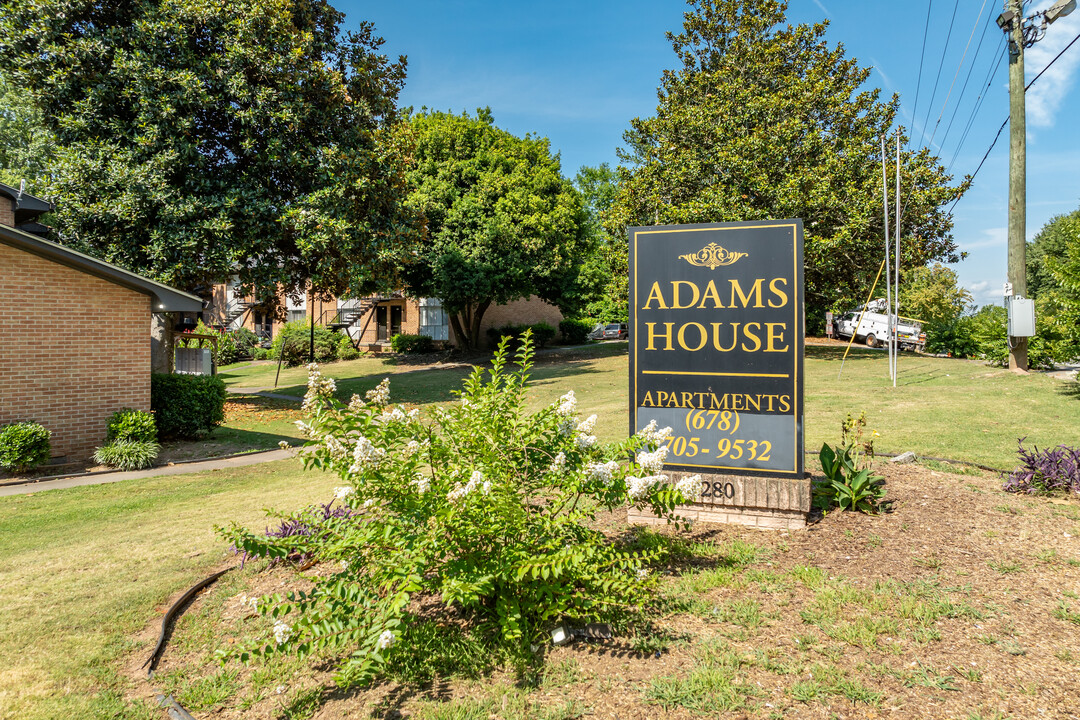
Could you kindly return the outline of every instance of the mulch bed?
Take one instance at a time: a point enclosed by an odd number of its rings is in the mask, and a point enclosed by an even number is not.
[[[764,548],[763,557],[746,569],[767,578],[791,578],[792,568],[817,567],[833,581],[886,598],[882,584],[924,590],[972,609],[973,615],[935,619],[924,628],[930,636],[915,637],[910,620],[898,617],[896,601],[879,611],[899,620],[899,632],[856,644],[831,637],[802,617],[814,608],[815,591],[797,582],[750,581],[742,587],[715,587],[698,598],[719,607],[734,601],[756,600],[765,622],[754,629],[688,612],[668,614],[658,623],[675,641],[660,655],[635,653],[626,639],[545,648],[547,666],[573,669],[562,683],[545,683],[528,695],[533,708],[552,708],[574,700],[592,718],[863,718],[1080,718],[1080,500],[1006,495],[996,475],[955,475],[916,466],[886,465],[879,470],[885,475],[893,512],[877,516],[835,512],[800,531],[763,531],[733,526],[697,526],[688,534],[692,540],[726,543],[735,539]],[[514,683],[509,674],[497,673],[481,682],[450,679],[425,688],[405,688],[386,681],[369,690],[335,691],[328,669],[320,667],[297,680],[298,686],[327,688],[315,718],[373,717],[398,718],[417,714],[419,700],[499,699],[499,685]],[[748,660],[736,670],[738,683],[754,690],[742,708],[726,713],[697,711],[676,705],[665,708],[646,699],[645,693],[656,678],[688,676],[711,641]],[[793,698],[792,688],[820,676],[823,667],[880,695],[875,703],[855,702],[835,692],[804,701]],[[284,704],[274,696],[243,711],[227,706],[196,717],[276,718]],[[250,593],[281,591],[292,582],[290,574],[280,569],[256,575]],[[197,666],[205,661],[167,649],[160,669]],[[612,532],[625,530],[622,513],[605,519]],[[667,581],[673,585],[689,567],[671,565]],[[850,607],[851,616],[877,612],[872,605]],[[206,658],[204,672],[214,670],[212,658]],[[707,569],[710,561],[690,560]],[[775,663],[763,668],[764,656]]]

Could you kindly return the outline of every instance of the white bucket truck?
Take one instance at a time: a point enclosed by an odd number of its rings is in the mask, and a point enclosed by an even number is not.
[[[843,313],[837,322],[837,335],[844,337],[854,337],[857,342],[864,342],[870,347],[878,347],[890,342],[890,319],[886,300],[882,297],[869,302],[865,306]],[[921,321],[900,316],[893,316],[899,349],[921,351],[925,345],[925,335],[922,331]]]

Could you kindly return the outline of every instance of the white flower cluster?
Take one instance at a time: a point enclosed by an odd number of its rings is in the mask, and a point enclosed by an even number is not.
[[[348,486],[334,487],[334,496],[336,500],[344,500],[355,494],[355,488]]]
[[[636,457],[636,461],[643,471],[651,475],[659,474],[662,469],[668,450],[668,446],[662,446],[652,453],[643,450],[638,453]]]
[[[649,575],[648,569],[644,568],[638,568],[636,572],[636,577],[639,582],[647,579]]]
[[[575,439],[575,444],[577,448],[583,450],[594,446],[597,442],[596,436],[592,435],[578,435]]]
[[[571,418],[559,422],[557,428],[559,434],[564,437],[568,437],[574,433],[576,426],[575,419]]]
[[[302,410],[306,412],[312,411],[319,405],[320,401],[331,398],[336,391],[336,384],[334,380],[323,376],[320,371],[317,363],[312,363],[307,366],[309,373],[307,390],[303,401]]]
[[[381,420],[384,422],[402,422],[406,421],[406,415],[400,407],[397,407],[384,411],[381,416]]]
[[[672,427],[666,427],[658,430],[656,420],[650,420],[648,425],[636,434],[647,445],[659,446],[672,435]]]
[[[281,450],[288,450],[291,446],[289,442],[285,440],[281,440],[283,441],[279,441],[278,445]]]
[[[344,460],[348,454],[348,448],[334,436],[328,434],[322,439],[322,444],[330,458],[335,462],[339,462]]]
[[[403,449],[402,454],[407,458],[412,456],[419,452],[421,447],[421,443],[414,439],[409,441]]]
[[[349,469],[349,474],[358,474],[378,468],[386,458],[386,451],[381,448],[376,448],[370,440],[360,434],[356,439],[353,454],[353,463]]]
[[[685,477],[678,481],[675,486],[678,491],[689,501],[696,501],[700,500],[703,487],[701,474],[694,475]]]
[[[490,482],[485,482],[481,471],[473,471],[467,484],[456,483],[454,489],[449,492],[447,496],[448,500],[452,502],[456,502],[482,486],[482,493],[487,494],[490,490],[491,485]]]
[[[381,634],[377,642],[378,649],[383,650],[390,648],[396,643],[396,639],[392,631],[388,630],[384,630]]]
[[[368,391],[365,395],[366,400],[374,405],[385,406],[389,403],[390,394],[389,387],[389,378],[384,378],[376,388]]]
[[[654,475],[642,477],[632,476],[627,476],[626,481],[627,489],[627,493],[630,499],[635,502],[645,497],[653,487],[659,484],[667,482],[668,478],[666,475]]]
[[[302,420],[296,420],[294,424],[302,436],[307,438],[314,439],[317,434],[312,426],[311,426]]]
[[[292,627],[279,619],[273,626],[273,635],[277,644],[282,644],[288,641],[292,637],[293,631]]]
[[[585,449],[594,446],[598,440],[592,433],[595,427],[597,416],[594,414],[583,421],[576,426],[577,435],[575,439],[576,446],[580,449]]]
[[[555,457],[552,463],[548,468],[548,472],[553,473],[557,473],[562,472],[565,468],[567,459],[565,453],[560,451]]]
[[[577,403],[574,391],[572,390],[561,397],[558,405],[555,410],[556,414],[562,417],[571,417],[576,411]]]
[[[364,400],[357,394],[353,394],[348,405],[348,408],[350,412],[356,413],[362,410],[365,406]]]
[[[606,463],[591,463],[587,465],[586,470],[590,480],[597,480],[606,485],[610,485],[613,478],[613,474],[619,469],[619,463],[616,461],[610,461]]]
[[[420,474],[417,474],[410,484],[415,485],[419,494],[425,494],[430,488],[430,478],[424,476]]]

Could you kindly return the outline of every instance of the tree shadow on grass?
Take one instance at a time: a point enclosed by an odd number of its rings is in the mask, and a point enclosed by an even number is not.
[[[1057,390],[1058,394],[1077,400],[1080,400],[1080,381],[1070,381],[1072,382],[1063,383],[1061,387]]]

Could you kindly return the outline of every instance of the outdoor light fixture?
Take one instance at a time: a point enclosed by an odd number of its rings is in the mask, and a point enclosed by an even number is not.
[[[1046,11],[1044,15],[1047,23],[1052,23],[1057,19],[1068,15],[1074,11],[1076,7],[1076,0],[1059,0]]]
[[[1012,21],[1016,18],[1017,14],[1014,10],[1008,10],[999,15],[996,21],[999,27],[1003,30],[1007,30],[1011,25]]]

